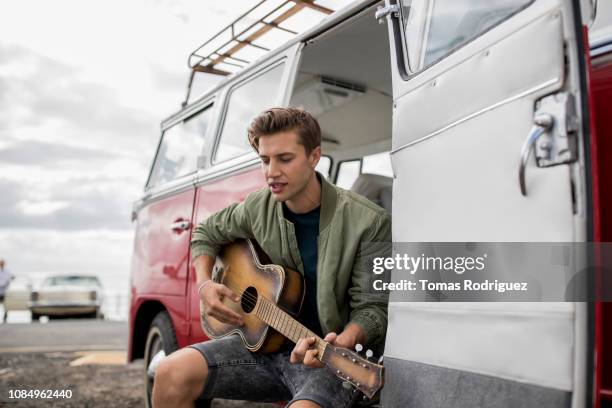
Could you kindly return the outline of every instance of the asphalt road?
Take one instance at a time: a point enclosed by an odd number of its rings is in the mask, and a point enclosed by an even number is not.
[[[0,324],[0,406],[31,408],[46,407],[72,408],[86,407],[144,408],[144,369],[142,359],[126,364],[126,350],[128,339],[128,322],[105,321],[90,319],[73,319],[69,320],[53,320],[46,323],[18,323]],[[10,395],[21,390],[47,390],[70,391],[70,398],[59,397],[45,400],[38,398],[15,398]],[[259,404],[241,401],[215,400],[211,408],[279,408],[274,404]]]
[[[53,320],[46,323],[20,324],[0,324],[0,353],[29,352],[72,351],[85,350],[126,350],[128,341],[128,322],[109,321],[90,319],[73,319],[69,320]]]

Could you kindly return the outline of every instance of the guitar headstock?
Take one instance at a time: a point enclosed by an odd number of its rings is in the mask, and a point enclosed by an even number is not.
[[[350,384],[359,390],[367,397],[371,399],[382,388],[383,384],[384,367],[382,365],[365,358],[353,351],[345,348],[338,347],[328,344],[322,357],[322,361],[329,366],[337,377]],[[360,345],[357,346],[359,351]]]

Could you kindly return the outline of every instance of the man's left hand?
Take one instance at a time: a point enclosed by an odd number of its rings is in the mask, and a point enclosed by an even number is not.
[[[365,334],[359,325],[349,323],[339,335],[333,332],[327,334],[323,340],[335,346],[352,349],[358,343],[365,343]],[[324,365],[317,358],[318,350],[311,348],[315,343],[315,337],[299,340],[292,352],[290,358],[290,363],[301,363],[309,367],[323,367]]]

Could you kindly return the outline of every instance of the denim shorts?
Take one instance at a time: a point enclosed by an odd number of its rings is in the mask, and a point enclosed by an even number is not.
[[[263,402],[289,401],[287,405],[298,400],[310,400],[325,408],[342,408],[349,407],[361,397],[361,393],[343,387],[341,381],[327,368],[312,368],[299,364],[293,364],[289,362],[292,346],[278,353],[268,354],[253,353],[246,349],[240,337],[235,334],[227,337],[195,344],[188,346],[201,352],[208,364],[208,375],[200,399],[217,398]]]

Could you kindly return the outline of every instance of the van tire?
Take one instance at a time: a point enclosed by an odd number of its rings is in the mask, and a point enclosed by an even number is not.
[[[145,403],[147,408],[152,408],[152,394],[154,379],[149,377],[148,372],[149,365],[154,355],[163,350],[166,356],[178,349],[178,346],[171,318],[167,311],[161,311],[153,319],[149,328],[145,343],[144,358],[145,395]]]
[[[167,311],[161,311],[155,317],[150,325],[145,344],[144,357],[145,396],[145,404],[146,408],[152,408],[152,401],[151,401],[154,378],[149,378],[148,373],[148,366],[153,356],[162,349],[167,356],[178,349],[178,344],[176,338],[175,331],[170,316]],[[195,403],[196,408],[210,408],[211,400],[197,400]]]

